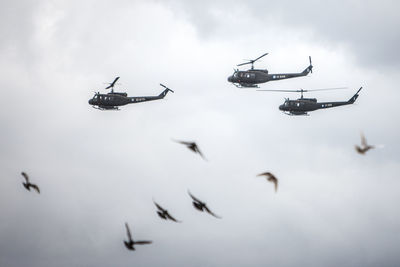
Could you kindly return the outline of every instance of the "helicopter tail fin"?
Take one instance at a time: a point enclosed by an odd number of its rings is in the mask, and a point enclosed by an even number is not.
[[[301,73],[305,75],[306,75],[311,72],[312,74],[312,69],[313,67],[314,66],[310,65]]]
[[[162,92],[161,93],[159,96],[160,98],[164,98],[170,90],[173,94],[175,92],[164,85],[162,84],[159,85],[165,88],[167,88]]]
[[[362,87],[360,87],[360,88],[354,96],[348,100],[349,105],[350,104],[353,104],[355,102],[359,95],[360,90],[361,92]]]
[[[306,75],[311,72],[312,73],[313,66],[312,65],[311,56],[309,56],[309,60],[310,64],[309,65],[302,73],[302,74]]]

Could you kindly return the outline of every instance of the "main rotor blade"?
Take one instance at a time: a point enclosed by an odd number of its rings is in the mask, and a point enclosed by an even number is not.
[[[264,54],[260,56],[254,60],[252,61],[254,62],[267,55],[269,54],[267,53]]]
[[[256,91],[261,91],[284,92],[304,92],[317,91],[334,90],[347,89],[347,87],[339,87],[337,88],[326,88],[312,89],[306,90],[302,89],[292,90],[289,89],[285,90],[274,90],[262,89]]]
[[[236,65],[239,66],[240,66],[248,64],[252,64],[256,61],[265,56],[269,54],[267,53],[264,54],[253,60],[248,60],[248,62],[243,63]]]
[[[113,82],[109,84],[109,86],[104,89],[108,89],[114,87],[115,84],[120,77],[116,77]]]
[[[236,65],[238,66],[247,65],[248,64],[252,64],[252,62],[250,61],[248,62],[243,63]]]
[[[303,90],[303,92],[316,91],[320,91],[331,90],[335,90],[348,89],[348,87],[338,87],[336,88],[321,88],[315,89]],[[301,90],[298,91],[301,92]]]
[[[264,91],[279,92],[301,92],[298,90],[272,90],[264,89],[260,89],[256,91]]]
[[[114,85],[120,77],[116,77],[112,83],[112,85]]]

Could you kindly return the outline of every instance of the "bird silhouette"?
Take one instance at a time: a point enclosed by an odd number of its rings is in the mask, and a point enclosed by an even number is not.
[[[265,176],[267,180],[273,183],[274,183],[275,191],[276,193],[278,189],[278,180],[272,173],[268,172],[263,172],[265,173],[262,173],[256,176]]]
[[[133,241],[128,224],[126,222],[125,224],[128,237],[129,240],[127,241],[124,240],[124,243],[127,249],[131,250],[135,250],[134,245],[135,245],[151,244],[153,242],[151,241]]]
[[[221,217],[215,214],[207,207],[206,203],[203,202],[198,199],[191,194],[189,190],[188,189],[188,194],[189,194],[193,201],[192,203],[194,207],[198,210],[203,212],[205,211],[209,213],[211,215],[217,218],[221,219]]]
[[[355,148],[358,153],[363,155],[369,150],[375,148],[374,146],[368,145],[365,137],[361,132],[361,146],[355,145]]]
[[[38,186],[35,184],[33,184],[29,182],[29,177],[25,172],[21,172],[21,174],[25,179],[27,181],[22,183],[25,188],[26,188],[29,192],[31,187],[32,188],[36,190],[38,194],[39,193],[40,195],[40,190]]]
[[[178,223],[182,222],[175,219],[175,218],[170,215],[168,211],[163,208],[157,203],[153,200],[154,203],[158,210],[157,213],[159,217],[165,220],[171,220],[175,222],[180,222]]]
[[[198,153],[203,159],[207,161],[207,160],[202,153],[198,147],[198,145],[194,142],[189,142],[185,141],[173,140],[176,142],[184,145],[189,149],[195,153]]]

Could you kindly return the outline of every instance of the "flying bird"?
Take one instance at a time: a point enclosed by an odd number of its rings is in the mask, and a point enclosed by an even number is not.
[[[355,145],[355,148],[358,153],[363,155],[369,150],[374,148],[374,146],[368,145],[365,137],[361,132],[361,146]]]
[[[188,142],[184,141],[174,140],[176,142],[184,145],[189,149],[195,153],[197,153],[205,160],[207,160],[202,153],[198,147],[198,145],[194,142]]]
[[[278,180],[273,174],[269,172],[264,172],[266,173],[262,173],[256,176],[265,176],[267,180],[273,183],[274,183],[275,191],[276,193],[278,189]]]
[[[25,179],[27,181],[22,183],[25,188],[26,188],[29,192],[31,187],[32,188],[36,190],[38,194],[39,193],[40,195],[40,190],[38,186],[35,184],[33,184],[29,182],[29,177],[25,172],[21,172],[21,174]]]
[[[170,215],[168,211],[163,208],[157,203],[153,200],[154,203],[158,210],[157,213],[159,217],[165,220],[171,220],[175,222],[180,222],[178,223],[182,222],[175,219],[175,218]]]
[[[151,244],[153,242],[151,241],[133,241],[128,224],[126,222],[125,224],[127,233],[129,241],[125,241],[124,239],[124,243],[127,249],[131,250],[135,250],[134,245],[135,245]]]
[[[205,211],[207,212],[211,215],[217,218],[221,219],[221,217],[213,213],[206,205],[207,204],[203,202],[198,199],[191,194],[189,190],[188,189],[188,193],[193,200],[192,205],[198,210],[203,212]]]

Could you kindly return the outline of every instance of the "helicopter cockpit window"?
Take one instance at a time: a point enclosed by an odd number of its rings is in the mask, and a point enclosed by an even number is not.
[[[287,101],[285,101],[284,105],[285,107],[289,106],[289,102]]]

